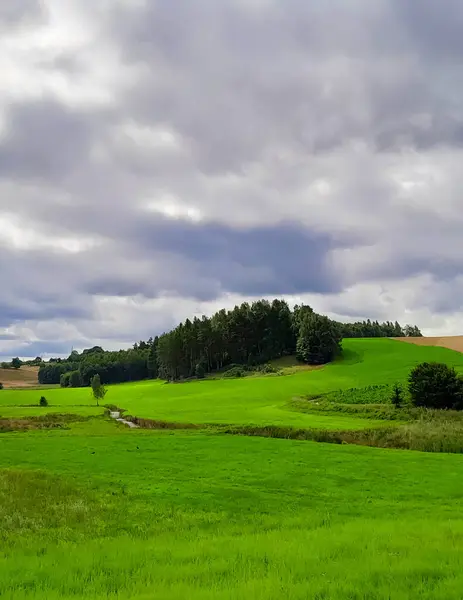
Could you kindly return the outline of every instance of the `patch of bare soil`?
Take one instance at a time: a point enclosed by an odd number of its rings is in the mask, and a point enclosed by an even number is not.
[[[460,352],[463,352],[463,336],[444,336],[442,337],[415,337],[393,338],[401,341],[418,345],[427,346],[437,346],[446,348]]]
[[[20,388],[24,388],[38,386],[38,371],[39,367],[22,366],[18,369],[6,369],[0,368],[0,382],[3,383],[5,389]]]

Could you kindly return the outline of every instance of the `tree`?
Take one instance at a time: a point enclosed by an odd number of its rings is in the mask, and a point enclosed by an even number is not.
[[[424,362],[415,367],[411,372],[408,379],[410,397],[415,406],[440,409],[454,409],[459,410],[463,409],[463,381],[457,374],[455,369],[445,364],[435,362],[431,363]]]
[[[407,325],[406,324],[404,331],[405,338],[406,337],[423,337],[421,332],[417,326]]]
[[[39,403],[40,406],[42,407],[46,407],[48,406],[48,402],[46,398],[43,396],[41,396]]]
[[[3,390],[4,388],[4,384],[0,382],[0,390]]]
[[[391,399],[392,404],[397,408],[401,408],[403,401],[403,391],[401,386],[397,383],[396,383],[393,388],[393,393]]]
[[[296,349],[296,354],[299,361],[314,365],[326,364],[331,361],[341,350],[341,333],[338,325],[327,317],[315,314],[307,314],[300,323],[299,332]]]
[[[68,386],[71,387],[75,388],[83,386],[82,385],[82,381],[80,372],[78,370],[74,371],[73,371],[68,374],[69,376]]]
[[[158,337],[156,337],[152,342],[149,348],[148,354],[147,363],[148,376],[154,379],[158,377],[158,359],[157,355]]]
[[[20,368],[22,364],[21,360],[17,357],[15,358],[13,358],[11,362],[12,366],[14,369],[18,369]]]
[[[100,376],[97,372],[93,377],[91,381],[92,392],[98,407],[100,400],[104,400],[105,394],[106,396],[107,391],[105,387],[101,382]]]

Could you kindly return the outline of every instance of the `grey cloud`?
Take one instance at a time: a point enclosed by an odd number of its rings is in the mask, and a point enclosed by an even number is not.
[[[418,48],[428,60],[434,63],[439,62],[444,59],[460,63],[463,50],[463,40],[461,34],[463,26],[463,4],[458,0],[448,0],[443,4],[429,0],[394,0],[394,4],[401,21],[406,27],[409,34]]]
[[[440,10],[429,0],[420,2],[342,2],[308,3],[292,0],[283,6],[271,2],[259,13],[229,0],[218,6],[208,0],[196,3],[162,1],[138,11],[127,11],[109,21],[129,60],[144,63],[151,73],[126,99],[136,117],[149,123],[155,117],[171,126],[194,143],[198,167],[208,172],[240,170],[248,160],[259,160],[268,147],[285,144],[305,152],[327,152],[353,139],[364,138],[383,151],[403,147],[426,147],[460,144],[463,112],[457,103],[462,91],[451,65],[438,65],[438,71],[432,69],[425,50],[433,45],[431,38],[434,13],[438,16],[438,37],[445,43],[445,32],[460,31],[453,21],[459,22],[462,10],[452,0],[450,10]],[[423,128],[413,123],[424,113],[431,116],[431,125]],[[449,34],[460,44],[461,36]]]
[[[5,135],[0,138],[0,176],[12,178],[37,178],[56,183],[71,171],[79,168],[81,162],[85,162],[90,149],[90,144],[98,132],[97,115],[79,114],[55,101],[45,100],[38,102],[12,105],[6,115],[7,130]]]
[[[13,341],[18,339],[18,336],[13,334],[0,333],[0,341]]]
[[[43,340],[45,341],[31,342],[15,346],[9,350],[8,357],[12,356],[29,357],[44,356],[42,357],[59,356],[67,356],[70,354],[72,346],[69,342],[63,342],[55,341],[51,342]]]
[[[45,95],[40,102],[13,102],[3,116],[7,128],[0,138],[0,182],[8,182],[10,193],[0,195],[0,209],[16,213],[23,223],[46,235],[89,237],[100,242],[93,250],[75,254],[33,250],[29,252],[1,251],[0,277],[10,285],[0,291],[0,326],[27,321],[93,322],[95,296],[173,297],[212,301],[227,293],[252,296],[313,293],[327,297],[363,282],[410,278],[418,274],[432,274],[436,281],[446,283],[449,296],[462,267],[457,202],[452,213],[423,215],[427,198],[416,197],[414,214],[401,202],[388,174],[392,167],[406,169],[409,147],[425,159],[420,172],[430,170],[434,156],[441,160],[436,178],[448,178],[447,198],[457,194],[462,182],[455,165],[436,153],[442,148],[458,157],[463,139],[460,72],[455,60],[462,40],[457,34],[463,10],[452,0],[443,11],[430,0],[375,2],[330,0],[325,2],[268,1],[256,8],[245,2],[201,0],[161,0],[136,7],[116,2],[104,10],[89,3],[81,6],[97,24],[105,52],[115,51],[129,83],[116,90],[112,109],[72,104]],[[142,202],[168,195],[198,209],[204,219],[197,223],[151,215],[140,208]],[[170,129],[179,139],[175,149],[145,146],[139,139],[118,139],[115,128],[131,121],[141,127]],[[84,80],[86,64],[65,50],[34,57],[37,64],[58,68],[62,76]],[[359,266],[331,261],[332,253],[350,247],[362,255]],[[429,301],[436,311],[461,308],[458,300]],[[324,195],[313,191],[313,184],[323,180],[334,190]],[[109,324],[105,339],[118,339],[118,326]],[[17,19],[12,9],[0,8],[0,18]],[[34,5],[24,3],[14,3],[19,15]],[[244,226],[232,225],[242,213]],[[108,92],[114,74],[107,72]],[[106,58],[95,54],[95,65]],[[355,143],[369,150],[358,153]]]
[[[9,26],[34,22],[45,17],[46,13],[44,3],[39,0],[15,0],[13,1],[2,2],[0,6],[0,29],[4,26]]]

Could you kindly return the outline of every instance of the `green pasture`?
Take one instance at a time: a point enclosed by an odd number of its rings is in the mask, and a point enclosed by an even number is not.
[[[159,431],[129,428],[103,416],[104,407],[96,407],[89,389],[0,390],[0,417],[13,418],[64,413],[79,415],[79,422],[68,418],[63,428],[0,433],[0,596],[8,600],[288,600],[460,600],[463,594],[463,458],[462,454],[429,453],[222,434],[213,428]],[[150,381],[108,387],[105,403],[115,404],[140,417],[184,423],[289,426],[307,428],[360,430],[385,426],[385,421],[366,418],[383,396],[383,385],[406,381],[410,368],[422,361],[443,361],[463,372],[463,355],[441,348],[416,346],[384,340],[346,340],[344,358],[319,370],[298,369],[288,357],[281,362],[285,375],[170,383]],[[436,437],[436,449],[450,423],[416,421],[406,425],[388,423],[393,435]],[[329,393],[340,413],[314,414],[302,398]],[[38,407],[41,394],[46,396],[49,407]],[[459,422],[451,434],[461,439]]]
[[[463,457],[258,438],[210,435],[198,432],[161,433],[143,430],[128,430],[114,422],[94,419],[74,425],[69,431],[35,432],[0,435],[0,595],[9,600],[46,599],[191,600],[291,599],[460,600],[463,587],[463,504],[462,487]]]
[[[357,387],[405,381],[411,368],[420,362],[436,360],[449,363],[463,372],[463,354],[442,348],[417,346],[387,339],[344,340],[344,354],[341,359],[323,368],[310,371],[304,369],[288,375],[271,375],[238,379],[224,379],[197,381],[182,383],[166,383],[159,381],[147,381],[109,387],[105,401],[126,409],[128,414],[140,417],[179,422],[269,425],[301,427],[317,427],[339,429],[373,427],[381,423],[344,416],[328,416],[304,414],[291,410],[291,402],[297,397]],[[95,404],[89,388],[74,389],[51,389],[44,392],[51,407],[66,407],[66,411],[72,411],[74,406]],[[38,404],[41,393],[35,390],[3,390],[0,394],[0,415],[3,406]]]

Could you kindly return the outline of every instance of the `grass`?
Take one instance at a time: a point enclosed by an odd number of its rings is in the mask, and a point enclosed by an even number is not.
[[[392,383],[404,382],[411,368],[419,362],[436,360],[449,363],[463,372],[463,355],[442,348],[415,346],[389,340],[346,340],[344,359],[320,369],[302,369],[288,356],[276,365],[285,374],[171,384],[155,381],[110,386],[106,400],[141,419],[153,419],[158,430],[130,429],[102,416],[104,407],[96,407],[88,389],[50,389],[45,393],[50,406],[39,408],[40,390],[0,390],[0,417],[16,431],[0,432],[0,597],[13,600],[62,599],[173,600],[310,599],[325,600],[460,600],[463,585],[463,497],[461,493],[462,454],[463,450],[463,415],[393,409],[387,400]],[[388,449],[392,447],[431,451],[435,454]],[[320,445],[307,440],[334,442]]]
[[[168,384],[158,381],[150,381],[111,386],[105,401],[126,409],[128,413],[138,417],[178,422],[249,425],[272,425],[302,428],[360,429],[374,426],[372,420],[340,414],[334,416],[306,414],[292,410],[291,402],[295,398],[372,385],[392,384],[396,381],[405,381],[410,369],[420,362],[437,360],[453,365],[463,373],[463,355],[445,348],[416,346],[386,339],[344,340],[345,353],[342,359],[323,368],[308,371],[303,369],[291,375],[281,376],[273,375],[240,379],[218,379],[175,384]],[[50,405],[58,406],[95,404],[88,388],[76,389],[48,389],[46,395]],[[39,396],[36,391],[20,390],[3,390],[0,394],[0,415],[2,406],[38,403]]]
[[[72,425],[70,431],[36,432],[0,435],[0,594],[5,598],[19,600],[35,598],[110,598],[144,600],[149,598],[202,600],[207,599],[378,599],[460,600],[463,583],[463,530],[461,484],[462,456],[427,454],[252,437],[210,435],[196,431],[157,432],[125,429],[112,422],[95,419]]]
[[[102,415],[104,411],[104,407],[71,405],[66,405],[64,406],[50,406],[46,407],[34,406],[0,406],[0,418],[14,418],[40,416],[52,414],[58,414],[69,413],[82,416],[93,416]]]

